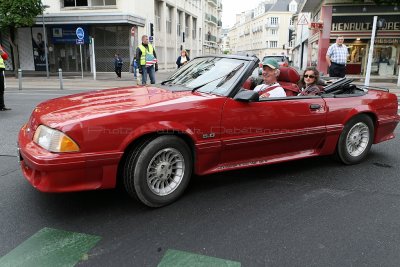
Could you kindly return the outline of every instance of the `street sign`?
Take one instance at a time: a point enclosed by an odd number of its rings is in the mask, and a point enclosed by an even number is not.
[[[149,42],[153,43],[154,39],[154,37],[153,36],[149,36]]]
[[[84,39],[76,39],[76,45],[83,45],[84,43]]]
[[[321,29],[322,31],[323,27],[323,23],[319,22],[311,22],[311,29]]]
[[[306,14],[302,14],[300,18],[297,23],[297,25],[308,25],[308,21],[305,15]]]
[[[84,32],[83,28],[79,27],[76,29],[76,35],[78,39],[83,40],[84,38]]]

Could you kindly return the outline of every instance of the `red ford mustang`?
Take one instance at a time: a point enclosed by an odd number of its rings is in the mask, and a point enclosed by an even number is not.
[[[355,164],[364,159],[372,145],[394,138],[394,131],[399,121],[397,97],[386,90],[374,88],[360,88],[344,78],[324,88],[325,92],[319,96],[297,96],[295,83],[300,77],[292,68],[281,69],[280,81],[289,95],[284,98],[260,98],[254,87],[253,71],[257,72],[258,59],[253,57],[229,56],[207,56],[194,59],[156,87],[133,87],[102,90],[72,95],[46,101],[36,106],[29,120],[20,130],[18,142],[21,168],[24,176],[38,190],[46,192],[65,192],[111,188],[121,181],[128,193],[150,207],[159,207],[173,202],[183,193],[193,173],[201,175],[316,156],[334,154],[345,164]]]

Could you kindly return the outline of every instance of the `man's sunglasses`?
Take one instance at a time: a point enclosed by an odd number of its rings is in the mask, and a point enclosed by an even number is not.
[[[315,76],[313,75],[304,75],[304,78],[315,78]]]

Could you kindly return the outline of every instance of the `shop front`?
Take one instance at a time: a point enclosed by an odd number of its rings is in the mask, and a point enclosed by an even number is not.
[[[381,5],[379,6],[372,4],[361,5],[337,0],[333,6],[331,1],[323,1],[322,5],[317,1],[306,0],[302,8],[301,12],[311,12],[311,19],[309,39],[309,52],[307,65],[312,65],[317,66],[318,70],[323,73],[327,73],[328,67],[326,60],[326,53],[330,45],[336,42],[337,36],[343,36],[345,40],[344,43],[348,48],[348,54],[346,72],[347,74],[362,75],[366,75],[367,64],[371,42],[374,15],[378,16],[378,21],[381,21],[381,27],[377,30],[374,44],[372,65],[371,72],[372,75],[386,76],[398,75],[399,71],[400,57],[400,13],[397,6]]]
[[[354,16],[338,16],[333,14],[332,18],[331,35],[331,43],[335,42],[337,36],[343,35],[345,39],[344,44],[348,47],[347,74],[360,74],[365,75],[367,66],[368,54],[370,49],[373,24],[373,15]],[[387,76],[398,74],[399,64],[400,42],[400,16],[390,15],[379,15],[378,19],[382,21],[383,27],[377,30],[375,40],[372,58],[371,75]]]

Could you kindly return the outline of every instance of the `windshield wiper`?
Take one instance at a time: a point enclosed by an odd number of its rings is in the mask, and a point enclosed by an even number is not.
[[[236,72],[244,66],[244,63],[241,63],[241,64],[234,68],[233,70],[226,74],[222,76],[207,82],[203,84],[197,86],[192,89],[192,93],[193,92],[200,88],[217,80],[222,79],[217,85],[216,87],[220,87],[223,84],[228,80],[233,77]]]
[[[224,84],[227,81],[233,77],[239,69],[240,69],[244,66],[244,62],[242,63],[236,67],[229,73],[225,76],[225,78],[220,81],[216,86],[217,88]]]
[[[168,79],[161,82],[161,85],[165,85],[165,84],[174,80],[176,79],[174,78],[170,79]]]

